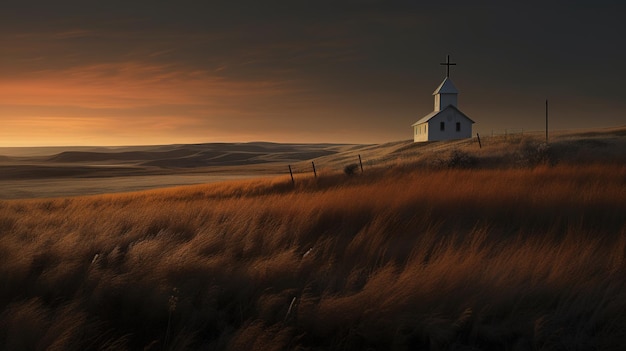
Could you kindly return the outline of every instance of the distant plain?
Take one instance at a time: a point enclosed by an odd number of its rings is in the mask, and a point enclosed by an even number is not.
[[[446,142],[413,143],[409,140],[370,145],[342,144],[281,144],[264,142],[112,147],[69,147],[0,148],[0,199],[41,198],[86,195],[133,191],[261,177],[288,176],[290,165],[296,177],[302,174],[313,175],[313,161],[317,172],[324,173],[340,172],[347,166],[361,161],[366,167],[387,167],[400,164],[412,164],[423,167],[431,167],[453,150],[460,151],[480,160],[478,167],[517,166],[525,161],[512,148],[524,142],[527,148],[542,141],[543,135],[540,131],[483,137],[481,148],[476,137],[472,139]],[[607,159],[626,159],[626,128],[608,128],[604,129],[553,132],[551,136],[551,148],[561,162],[601,162]]]
[[[293,164],[317,157],[333,154],[343,149],[344,145],[312,145],[261,143],[219,143],[215,144],[117,147],[114,148],[100,147],[9,148],[0,148],[0,199],[70,196],[135,191],[156,188],[270,176],[286,172],[289,163]]]

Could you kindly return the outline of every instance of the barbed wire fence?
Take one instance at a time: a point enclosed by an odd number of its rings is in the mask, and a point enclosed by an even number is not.
[[[319,176],[319,171],[324,172],[330,168],[335,172],[340,171],[343,167],[343,172],[347,175],[352,175],[366,172],[370,168],[387,165],[391,166],[406,162],[411,160],[428,154],[443,153],[463,147],[475,145],[477,149],[489,144],[503,142],[516,142],[521,141],[524,136],[530,136],[536,133],[526,131],[522,128],[508,128],[506,129],[493,129],[484,134],[477,133],[471,138],[449,141],[444,143],[437,141],[419,143],[407,142],[406,145],[400,146],[392,152],[387,153],[383,156],[375,157],[365,154],[355,154],[341,163],[342,167],[337,167],[338,162],[332,162],[333,166],[329,168],[324,159],[308,161],[299,161],[288,165],[288,170],[291,180],[294,185],[298,177],[309,175],[316,178]]]

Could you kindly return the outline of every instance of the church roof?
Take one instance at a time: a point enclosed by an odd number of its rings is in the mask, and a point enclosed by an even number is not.
[[[454,85],[449,77],[446,77],[443,81],[433,93],[433,95],[442,94],[458,94],[458,90],[457,89]]]
[[[471,123],[476,123],[456,107],[452,105],[448,105],[447,107],[440,111],[434,111],[427,115],[422,118],[412,125],[413,126],[414,126],[428,122],[431,119],[443,112],[448,110],[449,109],[454,109],[464,117],[468,119]]]

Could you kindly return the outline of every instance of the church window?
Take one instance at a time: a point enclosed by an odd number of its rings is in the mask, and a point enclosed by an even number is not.
[[[461,124],[460,122],[456,122],[456,131],[459,132],[461,131]]]
[[[445,122],[440,122],[440,131],[444,131],[445,129]]]

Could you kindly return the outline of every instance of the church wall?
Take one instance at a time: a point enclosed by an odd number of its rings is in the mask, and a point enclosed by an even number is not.
[[[443,140],[449,140],[471,138],[472,134],[472,124],[470,121],[457,111],[453,109],[450,109],[441,113],[429,120],[428,136],[428,140],[432,141]],[[456,131],[456,122],[460,123],[460,131]],[[444,123],[444,129],[442,132],[440,127],[442,122]]]
[[[423,123],[421,124],[413,127],[414,138],[414,142],[421,142],[428,141],[428,123]]]

